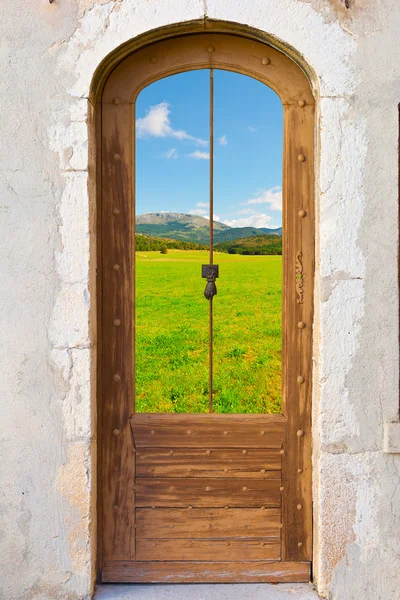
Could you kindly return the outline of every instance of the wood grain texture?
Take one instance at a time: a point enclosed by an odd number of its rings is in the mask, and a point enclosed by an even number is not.
[[[250,508],[215,509],[211,508],[175,509],[163,508],[155,509],[137,508],[136,513],[136,538],[158,538],[170,539],[179,538],[208,538],[212,537],[243,538],[267,537],[280,539],[281,527],[281,510],[276,508],[263,509],[257,508]]]
[[[249,449],[244,455],[242,449],[222,449],[218,448],[208,452],[203,448],[176,448],[172,450],[161,448],[154,448],[144,449],[137,450],[136,459],[136,473],[138,477],[196,477],[255,478],[262,479],[266,477],[266,471],[281,469],[281,455],[279,449]]]
[[[314,100],[305,74],[285,55],[257,41],[226,34],[222,35],[207,32],[148,45],[128,56],[110,73],[101,101],[101,156],[99,231],[100,244],[99,331],[101,335],[99,420],[100,534],[101,549],[99,553],[104,581],[136,582],[187,581],[231,582],[244,581],[309,581],[312,550],[311,425],[312,346],[314,262]],[[134,338],[135,288],[134,265],[134,234],[135,212],[134,187],[134,101],[140,89],[159,78],[182,71],[209,67],[221,68],[253,76],[279,93],[284,106],[283,226],[283,415],[134,415]],[[159,561],[160,552],[188,559],[186,542],[200,537],[196,561]],[[261,560],[255,555],[241,562],[234,557],[261,550],[275,552],[282,538],[282,562]],[[296,256],[302,255],[302,303],[296,291]],[[236,554],[224,562],[218,562],[217,542]],[[256,546],[247,537],[270,540],[267,546]],[[160,541],[161,546],[149,546],[150,537]],[[260,60],[266,55],[271,61],[266,67]],[[206,51],[210,44],[216,48],[212,54]],[[299,374],[305,379],[300,386],[297,380]],[[299,321],[306,323],[303,329],[297,327]],[[156,54],[157,63],[148,59]],[[138,561],[138,556],[152,560]]]
[[[103,550],[105,559],[127,559],[131,557],[132,508],[134,501],[133,487],[134,477],[133,442],[129,427],[129,417],[132,412],[133,391],[132,387],[133,373],[132,339],[134,322],[133,318],[132,235],[133,204],[132,197],[132,176],[131,111],[130,107],[108,105],[103,107],[102,132],[102,196],[101,219],[102,241],[102,312],[102,408],[101,412],[102,428],[101,452],[103,495]],[[116,263],[120,265],[118,273],[111,267]],[[116,327],[114,323],[118,318],[121,326]],[[113,380],[116,373],[120,378],[118,382]],[[113,158],[118,153],[120,160]],[[119,435],[114,434],[115,429],[119,431]]]
[[[97,330],[94,335],[92,352],[96,353],[96,382],[92,381],[92,385],[96,385],[97,398],[96,415],[96,430],[97,440],[103,440],[103,399],[101,394],[103,387],[102,381],[103,359],[102,346],[103,342],[102,321],[102,300],[103,294],[102,285],[103,281],[102,254],[102,188],[101,184],[102,168],[102,116],[101,105],[100,101],[92,104],[89,100],[88,107],[88,129],[89,133],[88,142],[88,164],[89,172],[95,173],[95,177],[89,177],[88,185],[89,199],[92,208],[90,220],[94,220],[89,229],[96,234],[90,236],[90,252],[92,259],[96,261],[96,271],[91,270],[95,277],[91,282],[91,290],[96,289],[96,321],[92,320],[92,331],[97,326]],[[95,473],[97,497],[92,500],[96,503],[97,519],[97,533],[96,580],[101,582],[101,569],[103,562],[103,522],[104,518],[103,507],[103,496],[104,482],[101,444],[97,444],[97,473]]]
[[[277,583],[292,582],[308,582],[310,578],[310,562],[268,562],[264,561],[250,562],[219,562],[203,561],[192,562],[186,561],[178,562],[119,562],[105,562],[102,577],[102,582],[121,582],[156,583],[160,582],[173,583],[193,582],[210,583],[263,582]]]
[[[139,49],[120,63],[111,73],[104,90],[103,101],[107,103],[112,102],[115,96],[119,97],[122,103],[133,103],[137,95],[144,85],[148,85],[158,79],[184,71],[208,68],[222,69],[241,73],[255,78],[272,88],[280,97],[283,104],[296,104],[300,100],[305,100],[309,106],[315,102],[307,78],[300,68],[284,54],[263,43],[240,36],[231,35],[227,32],[222,34],[204,31],[202,33],[163,41]],[[261,61],[267,55],[271,62],[267,67]],[[154,63],[150,62],[150,58],[156,56],[158,60]],[[207,52],[210,46],[214,46],[214,53]]]
[[[214,448],[281,448],[285,434],[286,418],[280,415],[236,415],[214,414],[160,414],[136,413],[131,418],[131,425],[136,448],[162,447],[171,449],[180,447],[209,449]]]
[[[312,362],[313,299],[314,281],[314,181],[313,176],[314,154],[314,106],[284,106],[284,113],[283,236],[283,282],[284,286],[283,303],[283,389],[284,411],[287,417],[286,439],[284,445],[285,453],[282,458],[282,474],[284,491],[282,495],[283,519],[283,560],[297,561],[312,560],[312,503],[311,480],[311,418]],[[302,255],[303,273],[303,302],[299,305],[296,290],[296,255],[300,251]],[[297,383],[298,376],[304,377],[304,383]],[[304,322],[305,328],[298,328],[298,322]],[[299,211],[304,211],[306,216],[300,216]],[[302,154],[305,160],[298,160]],[[301,437],[299,431],[305,432]]]
[[[271,471],[269,479],[262,480],[250,479],[192,479],[189,486],[185,479],[179,478],[175,479],[141,478],[136,478],[135,506],[140,507],[186,507],[190,506],[197,507],[222,507],[226,506],[237,507],[279,507],[281,502],[280,484],[281,486],[280,472]]]
[[[210,560],[213,556],[228,562],[262,560],[280,560],[281,549],[279,540],[264,539],[250,540],[221,540],[211,539],[205,540],[192,538],[194,539],[176,539],[170,540],[156,539],[152,540],[142,539],[137,539],[137,561],[163,561],[167,556],[169,561],[193,561]]]

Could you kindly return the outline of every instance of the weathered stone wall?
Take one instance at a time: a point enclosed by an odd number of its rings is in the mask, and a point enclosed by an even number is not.
[[[400,99],[400,6],[397,0],[349,0],[349,9],[339,0],[59,0],[2,0],[0,51],[2,70],[0,89],[2,152],[0,156],[2,291],[0,296],[2,389],[1,420],[0,598],[11,600],[89,599],[93,582],[95,551],[95,370],[94,207],[89,204],[87,100],[93,75],[100,62],[120,44],[146,31],[172,23],[208,17],[245,24],[268,33],[297,49],[313,74],[318,108],[316,183],[317,221],[314,378],[314,444],[315,578],[321,593],[332,600],[400,600],[400,458],[397,426],[387,426],[384,446],[384,423],[397,422],[399,405],[397,252],[398,236],[398,103]]]

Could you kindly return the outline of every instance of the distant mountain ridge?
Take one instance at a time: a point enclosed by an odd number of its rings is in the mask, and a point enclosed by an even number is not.
[[[282,234],[282,228],[272,229],[266,228],[244,227],[239,228],[230,228],[221,232],[218,232],[218,234],[214,234],[214,239],[215,243],[220,243],[234,241],[238,239],[244,238],[248,238],[254,236],[258,236],[262,234],[281,236]]]
[[[155,213],[146,213],[136,216],[136,224],[139,225],[145,224],[164,225],[178,222],[185,225],[189,225],[193,227],[208,227],[209,220],[204,217],[196,215],[181,213],[159,212]],[[214,230],[220,229],[219,230],[227,229],[230,227],[220,222],[214,221]]]
[[[282,255],[282,237],[280,236],[268,234],[259,234],[248,237],[236,239],[237,240],[219,243],[214,246],[215,251],[220,252],[226,252],[230,254],[259,255]]]
[[[136,217],[136,233],[140,233],[153,236],[192,242],[202,244],[206,244],[209,240],[209,220],[201,216],[182,213],[159,212],[157,213],[145,213]],[[261,234],[282,235],[282,228],[273,229],[265,228],[245,227],[233,228],[223,223],[214,220],[214,243],[230,242],[237,239],[246,238]]]

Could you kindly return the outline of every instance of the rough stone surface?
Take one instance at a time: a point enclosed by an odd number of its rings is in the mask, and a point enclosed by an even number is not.
[[[332,600],[400,600],[400,455],[383,453],[384,422],[398,422],[399,390],[397,254],[398,234],[398,104],[400,96],[400,6],[397,0],[351,0],[348,10],[340,0],[61,0],[2,1],[0,52],[2,61],[0,126],[3,148],[0,158],[1,339],[2,397],[0,428],[2,497],[0,511],[0,597],[9,600],[84,600],[92,596],[95,549],[95,338],[93,210],[88,201],[88,154],[87,99],[95,69],[106,56],[120,44],[150,29],[206,16],[250,25],[294,46],[313,74],[318,107],[316,179],[316,257],[314,380],[313,406],[315,539],[314,576],[321,595]]]
[[[251,600],[318,600],[319,596],[310,585],[302,584],[281,584],[277,585],[265,584],[224,584],[212,585],[208,584],[160,585],[108,585],[98,586],[95,595],[95,600],[247,600],[251,597]]]
[[[384,423],[384,452],[391,454],[400,454],[400,422],[394,423]]]

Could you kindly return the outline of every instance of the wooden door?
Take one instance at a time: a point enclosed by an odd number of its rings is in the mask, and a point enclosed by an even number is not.
[[[314,101],[305,75],[286,56],[259,42],[226,34],[206,33],[168,40],[139,49],[115,67],[108,80],[101,99],[101,311],[102,350],[100,360],[102,384],[99,417],[100,421],[101,541],[100,555],[101,577],[103,582],[217,582],[308,581],[310,577],[312,545],[311,451],[311,379],[314,253],[313,178],[313,145]],[[251,415],[135,413],[134,396],[135,357],[134,348],[135,275],[134,271],[135,187],[134,107],[137,94],[146,85],[166,75],[197,68],[232,70],[259,79],[278,93],[284,106],[284,152],[283,175],[284,230],[283,275],[283,414]]]

